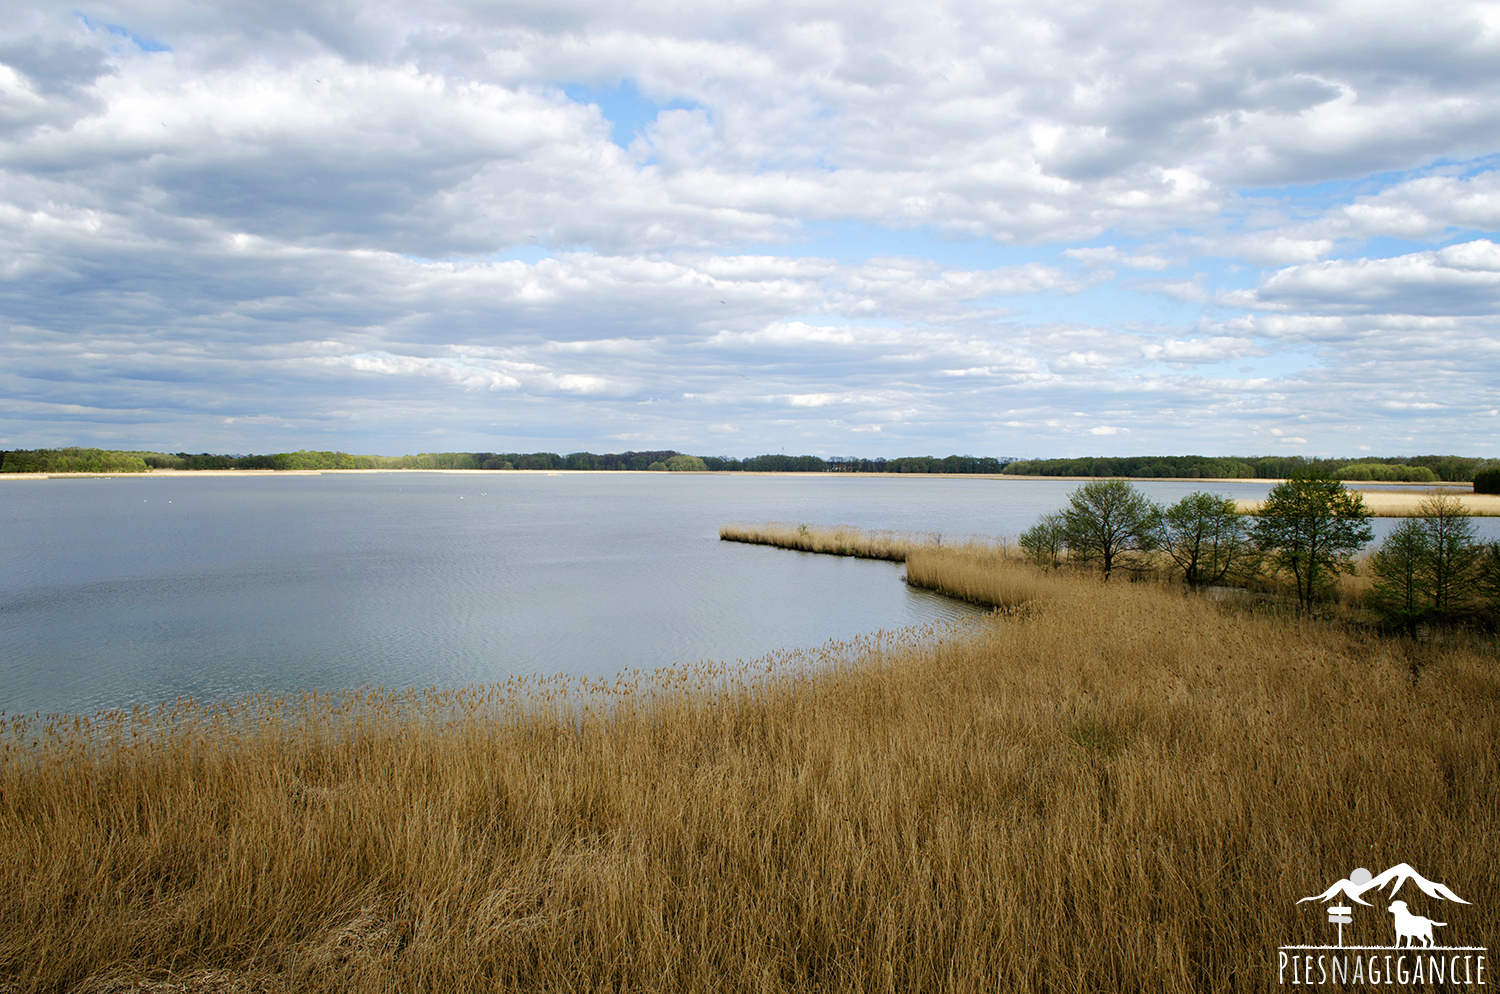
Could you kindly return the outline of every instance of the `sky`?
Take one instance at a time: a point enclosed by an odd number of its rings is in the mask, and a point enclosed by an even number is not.
[[[240,453],[326,448],[358,453],[671,449],[697,454],[1070,456],[1144,454],[1500,454],[1500,3],[997,2],[526,2],[287,0],[11,3],[0,29],[0,449],[64,446]]]

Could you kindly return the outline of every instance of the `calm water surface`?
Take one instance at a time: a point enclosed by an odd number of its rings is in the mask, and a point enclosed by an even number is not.
[[[905,587],[900,565],[803,554],[718,541],[721,522],[779,520],[961,534],[1014,535],[1064,503],[1075,482],[813,477],[489,473],[290,476],[233,478],[184,476],[88,480],[0,481],[0,517],[8,537],[0,547],[0,710],[53,712],[155,703],[184,694],[219,700],[259,690],[458,685],[532,673],[610,676],[619,671],[709,659],[731,661],[912,624],[974,616],[975,609]],[[1218,481],[1211,488],[1234,497],[1263,498],[1265,483]],[[1142,487],[1157,501],[1172,501],[1198,487],[1179,483],[1146,483]]]

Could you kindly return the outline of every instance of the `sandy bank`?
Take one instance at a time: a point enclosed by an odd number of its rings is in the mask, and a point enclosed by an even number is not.
[[[1436,488],[1413,491],[1389,491],[1359,490],[1367,508],[1377,517],[1403,517],[1417,514],[1419,505],[1433,493],[1444,493],[1457,499],[1473,516],[1500,516],[1500,495],[1476,494],[1455,490],[1450,486],[1440,490]],[[1242,513],[1253,513],[1259,506],[1259,501],[1241,500],[1236,503]]]

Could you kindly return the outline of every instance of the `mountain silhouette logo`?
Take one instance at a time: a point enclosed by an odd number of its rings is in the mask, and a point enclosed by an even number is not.
[[[1337,945],[1321,944],[1289,945],[1279,947],[1276,972],[1279,984],[1411,984],[1426,988],[1430,984],[1485,984],[1488,950],[1483,946],[1441,945],[1439,939],[1449,931],[1448,923],[1416,913],[1397,893],[1423,906],[1423,895],[1429,901],[1470,904],[1445,884],[1427,879],[1404,861],[1376,875],[1361,867],[1319,893],[1298,899],[1295,904],[1336,902],[1327,907],[1327,925],[1337,925]],[[1368,945],[1372,922],[1355,929],[1356,944],[1344,945],[1344,927],[1357,926],[1355,904],[1373,909],[1380,918],[1388,911],[1393,945]],[[1442,919],[1454,920],[1450,914],[1441,914]],[[1377,904],[1366,897],[1382,897]]]
[[[1312,901],[1325,902],[1337,896],[1342,895],[1362,905],[1371,906],[1371,902],[1364,900],[1361,895],[1372,890],[1380,891],[1388,883],[1393,884],[1388,897],[1393,897],[1407,881],[1412,881],[1421,892],[1431,898],[1469,904],[1443,884],[1428,880],[1404,861],[1374,877],[1364,868],[1356,869],[1349,877],[1338,881],[1320,894],[1302,898],[1297,903]]]

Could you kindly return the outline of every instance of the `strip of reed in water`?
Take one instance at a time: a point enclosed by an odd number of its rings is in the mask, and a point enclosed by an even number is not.
[[[908,551],[915,544],[926,544],[939,540],[937,535],[916,535],[886,531],[871,531],[843,525],[828,527],[780,522],[752,524],[732,522],[720,526],[720,540],[766,545],[800,551],[904,562]]]

